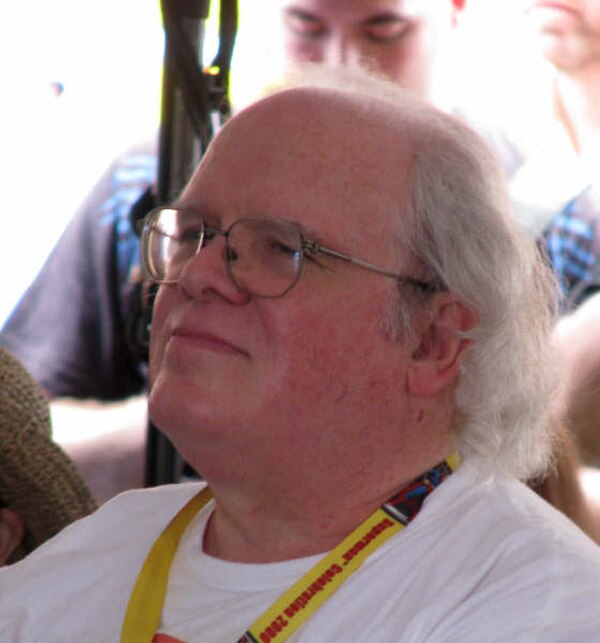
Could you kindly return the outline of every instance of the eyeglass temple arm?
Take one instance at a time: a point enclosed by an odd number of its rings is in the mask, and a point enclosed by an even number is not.
[[[306,252],[313,255],[320,253],[324,254],[333,258],[339,259],[363,268],[394,279],[399,282],[409,284],[419,288],[425,291],[435,292],[439,290],[435,284],[430,283],[408,276],[399,275],[385,270],[368,262],[353,257],[325,247],[314,241],[303,239],[303,247]]]

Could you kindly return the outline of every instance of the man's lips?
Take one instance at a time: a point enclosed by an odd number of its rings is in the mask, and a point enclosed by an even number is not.
[[[539,8],[548,9],[552,9],[569,13],[574,14],[578,14],[577,10],[573,7],[567,4],[562,3],[551,0],[542,0],[537,2],[532,3],[529,7],[529,11]]]
[[[227,340],[221,336],[207,331],[183,328],[174,328],[170,335],[170,340],[174,340],[180,343],[186,343],[192,348],[198,348],[221,353],[235,354],[249,356],[247,352],[235,344]]]

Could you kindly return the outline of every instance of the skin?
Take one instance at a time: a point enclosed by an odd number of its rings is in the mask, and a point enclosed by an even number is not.
[[[558,400],[558,412],[568,426],[572,427],[584,462],[595,467],[600,466],[600,441],[598,433],[598,424],[600,420],[600,402],[598,394],[600,387],[600,348],[597,337],[600,314],[600,297],[596,295],[587,300],[581,307],[560,322],[557,330],[556,339],[564,367],[564,384]],[[596,489],[595,493],[590,496],[590,501],[600,508],[600,490]],[[600,519],[596,522],[600,529]]]
[[[6,507],[0,508],[0,567],[6,565],[12,555],[22,542],[25,534],[25,530],[23,522],[18,514],[14,511]]]
[[[392,279],[327,260],[308,263],[298,285],[281,299],[261,299],[238,292],[226,275],[221,238],[188,263],[178,284],[161,286],[155,306],[151,352],[150,414],[154,422],[171,438],[186,460],[203,472],[218,502],[203,545],[208,553],[230,560],[263,562],[307,555],[331,548],[391,494],[451,451],[450,430],[454,416],[453,399],[459,359],[466,345],[455,334],[473,325],[475,317],[447,292],[433,297],[411,342],[392,341],[379,323],[396,288]],[[307,235],[337,249],[401,272],[410,271],[410,259],[393,246],[407,188],[405,171],[412,146],[404,126],[390,121],[391,114],[380,104],[367,116],[357,103],[334,93],[305,89],[286,92],[262,101],[234,118],[219,135],[180,199],[183,205],[196,208],[211,222],[224,228],[242,216],[280,217],[299,223]]]
[[[557,1],[539,0],[526,4],[526,13],[532,29],[533,36],[541,54],[556,70],[555,85],[556,116],[568,135],[575,150],[588,166],[596,167],[600,159],[600,2],[596,0],[563,0]]]
[[[571,73],[576,73],[580,70],[591,65],[596,66],[600,65],[600,3],[596,0],[538,0],[534,2],[527,2],[526,12],[534,30],[543,56],[559,69]]]
[[[282,5],[282,19],[284,51],[291,62],[306,61],[363,68],[384,75],[423,98],[431,98],[433,72],[436,56],[450,30],[463,3],[459,0],[450,1],[446,0],[283,0]]]

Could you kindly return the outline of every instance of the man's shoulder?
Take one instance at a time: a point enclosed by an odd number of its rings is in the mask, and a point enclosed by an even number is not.
[[[361,640],[382,640],[382,632],[389,632],[389,640],[426,640],[430,642],[564,640],[571,634],[577,640],[595,640],[587,635],[600,632],[600,612],[597,608],[597,597],[600,590],[600,549],[578,529],[519,481],[501,476],[476,476],[468,466],[463,465],[427,497],[421,511],[409,526],[374,552],[356,573],[306,626],[306,640],[323,640],[321,633],[336,628],[336,638],[354,640],[353,634],[364,629]]]
[[[479,476],[471,467],[463,465],[428,498],[421,513],[407,530],[405,544],[398,540],[396,554],[405,553],[403,564],[412,561],[415,566],[412,588],[419,603],[436,593],[437,609],[433,615],[432,628],[438,635],[443,629],[445,639],[432,636],[431,640],[487,640],[494,630],[502,640],[530,640],[545,633],[554,641],[559,633],[583,633],[592,623],[600,629],[600,613],[597,609],[597,596],[600,591],[600,548],[575,525],[520,481],[500,475]],[[391,560],[381,562],[390,567],[395,563]],[[435,587],[427,579],[436,578]]]
[[[523,564],[538,566],[543,574],[562,574],[564,565],[590,567],[600,573],[600,548],[570,520],[523,483],[509,476],[497,475],[479,475],[475,467],[463,466],[433,494],[427,502],[423,517],[426,528],[434,526],[456,536],[446,541],[457,549],[457,554],[473,560],[479,556],[483,562],[491,556],[497,561],[501,570],[505,561],[523,560]],[[597,582],[600,589],[600,575]]]

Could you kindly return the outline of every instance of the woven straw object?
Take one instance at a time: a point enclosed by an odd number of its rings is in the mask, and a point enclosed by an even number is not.
[[[0,347],[0,501],[18,513],[25,523],[25,541],[9,562],[12,562],[28,553],[73,521],[92,512],[97,505],[87,485],[66,453],[52,441],[48,402],[39,387],[24,368],[10,353]]]

